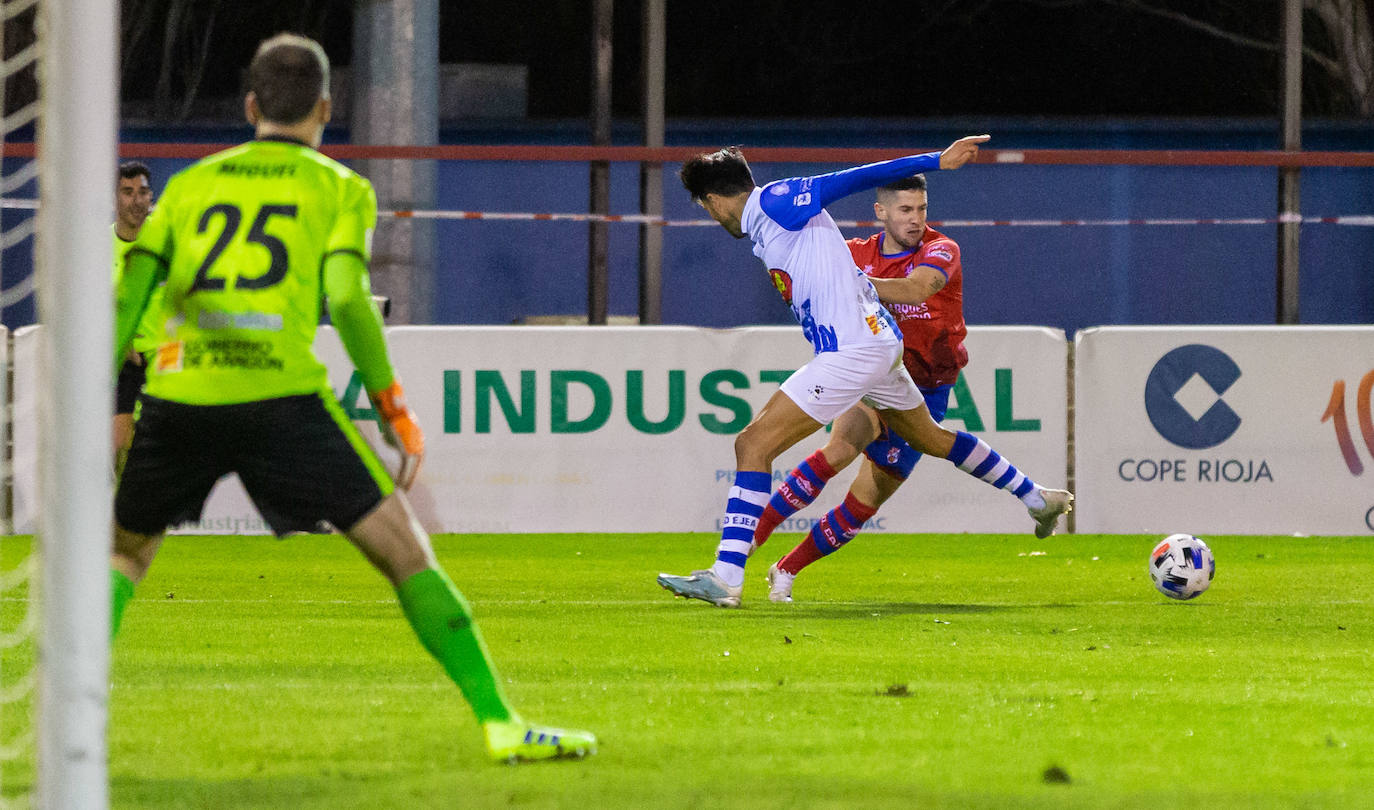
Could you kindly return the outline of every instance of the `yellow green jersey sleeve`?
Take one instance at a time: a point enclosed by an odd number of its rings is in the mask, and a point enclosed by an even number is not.
[[[141,354],[147,355],[155,349],[157,344],[156,332],[158,327],[156,321],[162,295],[162,289],[160,284],[153,289],[143,316],[139,324],[131,345],[133,349]],[[113,272],[113,287],[118,288],[123,272],[127,255],[137,242],[124,240],[119,237],[115,226],[111,225],[114,261]]]
[[[323,302],[323,269],[327,258],[336,253],[354,254],[366,267],[376,218],[376,198],[368,180],[303,144],[262,139],[212,155],[172,177],[131,250],[147,253],[165,266],[166,283],[155,316],[157,350],[149,366],[145,390],[150,396],[191,404],[228,404],[328,390],[326,370],[312,350]]]

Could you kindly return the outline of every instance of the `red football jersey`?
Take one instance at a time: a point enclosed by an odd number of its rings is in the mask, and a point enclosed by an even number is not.
[[[963,343],[967,330],[962,309],[962,269],[959,246],[953,240],[928,227],[920,244],[913,250],[887,256],[882,255],[882,245],[885,234],[881,232],[864,239],[849,239],[848,243],[856,265],[869,276],[881,278],[900,278],[908,276],[918,265],[929,265],[941,271],[947,278],[945,286],[924,302],[914,305],[884,303],[896,319],[904,337],[904,363],[915,383],[924,389],[955,383],[960,370],[969,360]]]

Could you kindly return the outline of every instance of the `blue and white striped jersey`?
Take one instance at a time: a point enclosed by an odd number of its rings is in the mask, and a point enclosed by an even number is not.
[[[871,189],[920,172],[939,169],[939,152],[861,166],[829,174],[784,179],[754,190],[748,199],[741,217],[741,227],[754,243],[753,252],[764,262],[774,283],[802,327],[803,332],[817,354],[845,347],[900,342],[902,336],[890,314],[880,303],[873,285],[855,264],[844,237],[824,207],[835,200],[864,189]]]

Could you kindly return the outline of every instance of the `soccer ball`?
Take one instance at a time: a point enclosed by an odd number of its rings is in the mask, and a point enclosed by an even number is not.
[[[1184,600],[1193,599],[1208,589],[1215,574],[1215,562],[1212,552],[1202,539],[1188,534],[1172,534],[1162,540],[1151,552],[1148,568],[1150,576],[1156,588],[1164,595],[1175,599]]]

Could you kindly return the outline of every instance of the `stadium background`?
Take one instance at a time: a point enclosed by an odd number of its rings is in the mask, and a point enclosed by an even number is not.
[[[699,4],[671,4],[667,21],[666,144],[673,146],[937,148],[966,132],[991,131],[994,149],[1278,149],[1278,56],[1139,10],[1142,5],[1186,13],[1240,37],[1271,45],[1278,34],[1278,4],[1132,2],[865,4],[857,12],[820,7],[787,15],[766,0],[750,0],[719,20]],[[1105,324],[1274,323],[1277,175],[1275,167],[1111,165],[991,165],[933,182],[932,217],[937,220],[1249,219],[1269,222],[1245,225],[954,227],[969,265],[967,314],[970,324],[1042,324],[1067,330]],[[591,2],[533,4],[438,3],[441,79],[439,143],[582,145],[589,142]],[[255,2],[237,4],[258,22],[229,25],[204,3],[124,2],[122,141],[228,143],[242,139],[240,75],[213,65],[242,64],[260,34],[285,27],[318,35],[330,51],[345,89],[355,44],[350,3],[306,2],[286,11]],[[586,314],[588,227],[581,222],[440,222],[436,228],[432,310],[423,321],[442,324],[510,324]],[[662,323],[718,327],[791,322],[747,251],[706,228],[665,228]],[[589,174],[585,162],[438,161],[434,208],[467,211],[586,212]],[[1374,322],[1374,228],[1314,223],[1302,227],[1299,321],[1316,325]],[[1304,74],[1306,151],[1374,150],[1370,117],[1311,59]],[[612,142],[640,144],[639,2],[615,5]],[[1368,215],[1374,169],[1336,166],[1302,170],[1302,212],[1313,217]],[[630,319],[638,310],[637,226],[610,226],[608,314]],[[638,212],[638,165],[623,161],[611,165],[611,212]],[[673,179],[665,165],[665,217],[680,220],[702,218]],[[759,180],[831,170],[840,164],[757,163]],[[337,112],[329,143],[357,142],[349,128],[348,91],[336,91]],[[13,289],[29,272],[27,256],[11,250],[3,262],[3,288]],[[832,206],[836,219],[871,219],[870,200],[862,194]],[[11,329],[34,321],[32,297],[2,310]],[[189,160],[153,157],[156,189]],[[512,32],[502,19],[539,12],[549,23]],[[179,21],[149,26],[147,15],[181,8]],[[385,293],[392,280],[378,267],[373,284]],[[1320,28],[1309,12],[1309,36],[1321,50]],[[1072,43],[1074,60],[1045,57]],[[28,214],[6,210],[5,226]]]
[[[946,228],[960,243],[967,263],[966,316],[970,324],[1038,324],[1067,330],[1110,324],[1274,323],[1276,232],[1274,224],[1180,226],[991,226]],[[931,177],[932,220],[1258,219],[1272,221],[1277,210],[1277,168],[1259,166],[982,165],[958,175]],[[435,324],[510,324],[545,317],[586,315],[587,226],[580,222],[442,221],[436,230]],[[670,143],[710,145],[738,142],[748,146],[823,146],[935,149],[966,131],[990,131],[997,149],[1090,148],[1233,148],[1238,140],[1260,147],[1268,134],[1260,122],[1212,121],[1202,124],[1155,121],[1028,122],[1014,119],[981,119],[965,123],[921,120],[824,123],[758,120],[681,122],[670,128]],[[667,228],[664,239],[663,323],[714,327],[791,323],[791,317],[748,251],[708,228]],[[517,161],[437,161],[437,209],[470,211],[585,212],[589,175],[585,163]],[[1306,324],[1349,324],[1374,322],[1374,228],[1315,223],[1302,228],[1300,318]],[[1374,168],[1320,167],[1303,170],[1303,211],[1311,216],[1368,215]],[[610,315],[634,316],[638,306],[638,227],[614,223],[609,236]],[[451,133],[446,140],[575,143],[572,127],[502,125]],[[1374,127],[1328,123],[1310,128],[1313,147],[1341,151],[1374,148]],[[125,134],[130,140],[233,142],[247,130],[229,129],[135,129]],[[616,162],[611,168],[611,212],[629,214],[638,212],[638,165]],[[759,181],[832,170],[840,165],[792,162],[755,164]],[[665,184],[665,216],[678,221],[703,218],[671,177]],[[872,220],[871,195],[856,195],[829,208],[836,219]],[[188,160],[150,159],[158,187]],[[5,324],[11,328],[31,322],[33,309],[22,304],[5,310]],[[25,271],[17,260],[4,267],[8,277]],[[373,285],[385,293],[388,279],[378,274]],[[332,137],[347,143],[348,132],[339,129]]]
[[[483,767],[469,716],[403,632],[386,586],[337,538],[171,538],[124,629],[110,674],[109,785],[116,807],[258,807],[517,806],[697,807],[719,802],[723,779],[739,807],[901,807],[1356,807],[1368,804],[1374,711],[1365,695],[1372,575],[1365,537],[1218,537],[1219,583],[1198,603],[1170,604],[1150,589],[1142,558],[1158,536],[1071,534],[1033,545],[1025,534],[890,536],[875,532],[813,579],[796,605],[772,605],[753,589],[747,611],[687,610],[651,588],[647,571],[688,570],[714,542],[706,533],[657,535],[447,535],[435,548],[479,607],[488,639],[523,707],[601,733],[605,750],[584,767],[513,771]],[[669,143],[937,148],[964,131],[992,130],[1000,148],[1277,149],[1275,57],[1152,19],[1141,7],[1212,15],[1236,34],[1273,42],[1277,3],[1164,0],[952,0],[938,4],[823,4],[743,0],[722,16],[714,4],[674,3],[670,15]],[[1259,224],[952,228],[971,255],[970,321],[1078,326],[1095,323],[1273,323],[1275,169],[1105,166],[982,166],[938,182],[934,205],[939,219],[1248,218]],[[125,142],[238,141],[238,66],[261,36],[285,27],[320,35],[340,65],[350,61],[349,10],[374,3],[131,0],[122,6],[144,35],[125,38]],[[1282,452],[1322,456],[1309,499],[1269,499],[1299,522],[1334,502],[1332,476],[1358,490],[1359,461],[1374,452],[1367,339],[1352,350],[1297,346],[1286,329],[1278,352],[1236,329],[1228,346],[1255,390],[1228,392],[1231,405],[1272,419],[1256,452],[1209,451],[1212,465],[1272,461]],[[444,143],[587,143],[588,2],[439,2],[443,62],[520,63],[529,74],[522,111],[498,121],[447,120]],[[585,224],[464,222],[439,225],[436,321],[495,324],[585,312]],[[665,320],[671,323],[770,323],[786,319],[746,249],[707,227],[668,230]],[[585,211],[585,164],[448,163],[440,167],[441,208]],[[1316,224],[1303,227],[1302,321],[1351,324],[1370,321],[1369,228]],[[33,762],[14,741],[29,701],[21,683],[38,655],[25,643],[0,652],[6,762],[0,762],[0,807],[33,788]],[[1307,72],[1306,150],[1370,150],[1368,110],[1326,88],[1314,61]],[[1303,212],[1313,216],[1369,214],[1369,169],[1304,169]],[[633,25],[639,4],[617,3],[616,143],[636,143]],[[634,226],[612,226],[612,315],[633,311]],[[1172,451],[1155,435],[1133,436],[1114,415],[1093,455],[1120,468],[1114,442]],[[14,587],[35,543],[10,536],[0,548],[0,579]],[[1140,481],[1139,509],[1183,525],[1174,493]],[[0,601],[0,626],[21,642],[32,602],[23,592]],[[633,164],[614,166],[613,211],[635,210]],[[831,168],[810,163],[759,165],[760,178]],[[6,253],[4,290],[20,289],[28,267]],[[1322,413],[1352,416],[1338,453]],[[698,217],[669,181],[667,215]],[[33,320],[29,301],[4,312],[7,327]],[[1252,515],[1254,499],[1235,507],[1207,500],[1213,512]],[[855,198],[836,215],[867,219],[867,201]],[[156,158],[157,188],[182,162]],[[1366,488],[1340,502],[1371,515]],[[1331,0],[1306,0],[1310,30]],[[1116,408],[1101,386],[1077,386]],[[333,143],[355,140],[345,126],[329,133]],[[979,373],[1004,370],[980,352]]]

